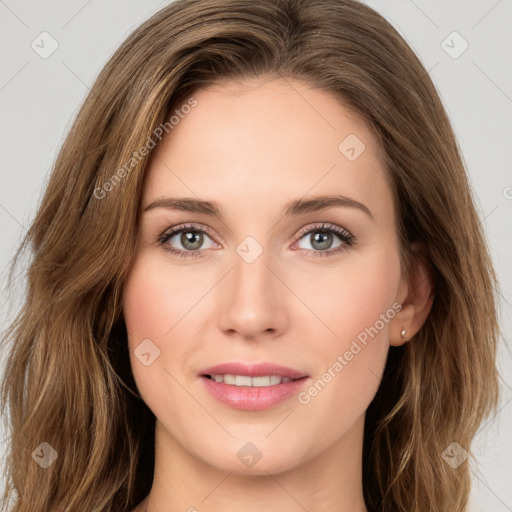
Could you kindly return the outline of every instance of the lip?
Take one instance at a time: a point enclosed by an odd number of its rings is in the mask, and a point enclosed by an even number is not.
[[[209,375],[223,375],[227,374],[253,377],[277,375],[294,379],[298,379],[309,376],[307,374],[298,370],[273,363],[268,362],[258,363],[229,362],[206,368],[199,373],[200,376]]]
[[[297,395],[309,380],[309,376],[298,370],[272,363],[262,363],[250,364],[238,362],[231,362],[207,368],[201,371],[199,375],[206,388],[212,396],[222,403],[233,408],[251,411],[256,411],[266,409]],[[253,377],[275,375],[296,379],[292,381],[271,386],[265,387],[238,386],[222,383],[210,379],[205,375],[220,375],[223,374],[239,375]]]

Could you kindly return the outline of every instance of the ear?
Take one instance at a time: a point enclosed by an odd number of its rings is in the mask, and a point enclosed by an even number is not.
[[[400,283],[396,300],[403,305],[401,309],[390,322],[390,345],[395,346],[400,346],[407,342],[420,330],[427,318],[432,306],[434,298],[434,284],[431,266],[425,256],[425,251],[423,246],[418,242],[413,242],[411,246],[412,258],[413,262],[409,278],[402,277]]]

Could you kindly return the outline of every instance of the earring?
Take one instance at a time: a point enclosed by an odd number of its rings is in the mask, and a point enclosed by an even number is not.
[[[400,334],[401,334],[401,337],[404,338],[405,338],[406,332],[406,331],[407,330],[403,329]]]

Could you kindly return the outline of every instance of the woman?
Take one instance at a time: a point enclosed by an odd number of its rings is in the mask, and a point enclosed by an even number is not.
[[[126,40],[101,72],[75,121],[57,159],[41,205],[21,248],[33,249],[26,304],[4,339],[13,341],[1,396],[9,412],[11,434],[6,495],[15,490],[14,511],[305,510],[309,511],[466,511],[470,487],[468,460],[471,442],[481,422],[496,408],[497,399],[495,277],[451,124],[425,68],[394,28],[376,12],[355,0],[269,1],[195,0],[174,2],[150,18]]]

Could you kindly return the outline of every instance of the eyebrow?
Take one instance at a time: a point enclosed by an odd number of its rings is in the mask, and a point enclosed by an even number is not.
[[[284,217],[291,216],[296,216],[310,212],[314,212],[334,207],[346,207],[358,209],[375,221],[371,211],[367,206],[349,197],[341,195],[324,195],[298,199],[290,202],[285,205],[283,213]],[[164,208],[203,214],[216,217],[222,220],[223,216],[219,207],[215,202],[207,201],[194,198],[180,198],[165,197],[157,199],[144,208],[144,212],[159,208]]]

